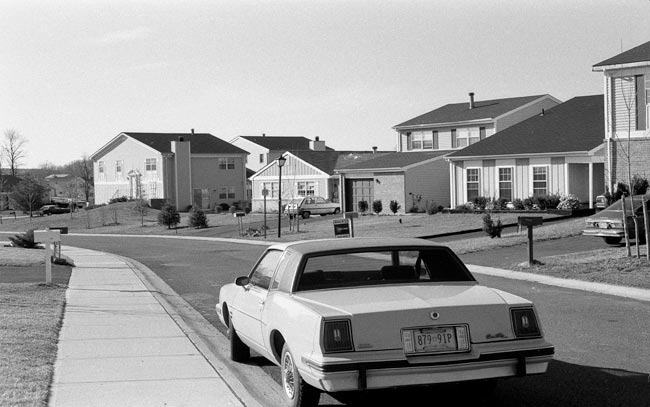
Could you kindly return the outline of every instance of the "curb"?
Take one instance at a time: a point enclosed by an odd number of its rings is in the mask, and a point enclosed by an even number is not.
[[[127,257],[106,253],[122,260],[129,266],[188,338],[213,368],[238,399],[247,407],[280,407],[286,405],[279,384],[257,366],[253,364],[237,364],[230,361],[230,347],[229,340],[178,294],[151,270],[143,264]]]
[[[637,300],[650,302],[650,290],[631,287],[620,286],[577,280],[559,278],[545,275],[501,269],[483,266],[473,265],[466,265],[472,273],[482,274],[510,279],[523,280],[548,285],[615,296]]]

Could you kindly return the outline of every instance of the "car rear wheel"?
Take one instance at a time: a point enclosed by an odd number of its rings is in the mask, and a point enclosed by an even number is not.
[[[604,237],[605,242],[610,245],[619,245],[622,240],[622,238],[620,237]]]
[[[340,212],[340,208],[335,208],[334,213],[335,214],[339,214]]]
[[[230,342],[230,352],[231,360],[238,362],[247,362],[250,358],[250,348],[245,344],[241,340],[237,334],[231,321],[228,328],[228,334]]]
[[[304,211],[302,214],[302,218],[305,219],[309,218],[311,214],[309,211]]]
[[[295,407],[302,407],[317,406],[320,398],[320,391],[305,382],[300,375],[295,364],[295,360],[287,344],[285,343],[282,350],[281,361],[281,373],[283,393],[290,406]]]

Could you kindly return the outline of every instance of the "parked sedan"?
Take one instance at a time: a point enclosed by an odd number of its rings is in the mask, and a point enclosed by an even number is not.
[[[317,405],[321,392],[355,391],[450,382],[472,381],[481,389],[494,387],[497,378],[540,374],[545,372],[554,354],[554,347],[545,340],[535,307],[530,301],[503,291],[481,286],[461,261],[449,248],[419,239],[355,238],[314,240],[273,245],[264,252],[250,273],[221,288],[216,310],[221,321],[228,329],[231,359],[235,361],[247,361],[251,348],[280,367],[283,392],[289,404],[295,406]]]
[[[624,237],[623,210],[622,200],[618,200],[613,204],[585,220],[585,228],[582,235],[591,236],[602,237],[607,244],[618,245]],[[634,195],[634,212],[632,209],[632,200],[629,196],[625,199],[627,216],[626,220],[630,238],[635,240],[635,230],[633,216],[633,212],[638,216],[637,220],[639,228],[640,240],[644,240],[645,230],[643,219],[643,195]],[[646,207],[650,207],[648,203],[650,200],[650,194],[645,195]]]
[[[284,210],[285,214],[301,216],[303,218],[308,218],[312,215],[317,214],[323,216],[329,214],[338,214],[340,211],[340,204],[338,203],[329,201],[322,197],[316,196],[311,196],[307,197],[301,197],[291,200],[286,206]]]
[[[43,205],[38,211],[40,216],[56,214],[69,213],[70,209],[65,207],[60,207],[56,205]]]

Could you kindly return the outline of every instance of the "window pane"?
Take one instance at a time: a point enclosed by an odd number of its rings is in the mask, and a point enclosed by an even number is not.
[[[277,250],[273,250],[266,253],[266,254],[260,261],[252,273],[250,279],[252,284],[261,288],[268,289],[270,284],[270,282],[276,267],[282,255],[282,251]]]

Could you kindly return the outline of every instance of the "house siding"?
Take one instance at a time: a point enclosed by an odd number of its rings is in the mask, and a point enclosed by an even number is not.
[[[391,200],[396,200],[401,206],[399,212],[404,214],[405,208],[405,177],[403,172],[396,172],[394,173],[385,173],[375,174],[374,195],[374,200],[381,200],[383,208],[382,213],[392,213],[389,206]],[[372,210],[372,201],[369,204],[369,210]]]
[[[284,203],[298,196],[298,182],[312,182],[314,186],[314,194],[327,199],[338,198],[338,190],[335,191],[334,188],[338,189],[338,181],[329,175],[317,169],[303,161],[291,155],[287,155],[287,160],[282,169],[282,199]],[[279,176],[279,167],[276,165],[271,165],[266,168],[262,169],[251,178],[252,188],[252,210],[258,212],[264,210],[264,198],[262,194],[263,183],[277,183]],[[266,201],[266,207],[267,211],[278,211],[278,198],[268,195]]]
[[[246,192],[243,177],[245,170],[244,158],[223,155],[221,158],[234,158],[235,165],[235,169],[219,169],[219,160],[214,157],[192,157],[191,164],[191,184],[193,189],[208,189],[209,208],[212,209],[223,203],[231,206],[236,202],[241,202],[246,201]],[[220,189],[224,187],[230,187],[234,188],[235,198],[219,198]]]
[[[155,184],[158,192],[163,190],[162,177],[162,168],[163,162],[161,154],[129,138],[125,138],[125,140],[110,151],[95,161],[93,166],[95,191],[95,203],[99,204],[104,203],[108,203],[110,199],[124,196],[128,197],[132,196],[130,182],[127,178],[129,172],[134,171],[139,171],[142,175],[142,180],[143,184]],[[146,158],[156,158],[156,173],[147,174],[145,170],[145,162]],[[120,177],[115,171],[116,161],[122,160],[122,171]],[[101,161],[104,163],[104,175],[100,177],[98,162]],[[156,198],[166,198],[161,192]]]

